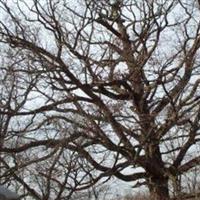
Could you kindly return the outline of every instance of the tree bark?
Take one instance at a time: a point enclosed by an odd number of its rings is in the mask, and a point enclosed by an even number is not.
[[[169,200],[170,198],[169,193],[168,182],[168,178],[164,177],[153,177],[151,178],[150,178],[148,186],[149,187],[150,195],[150,199],[153,200]]]

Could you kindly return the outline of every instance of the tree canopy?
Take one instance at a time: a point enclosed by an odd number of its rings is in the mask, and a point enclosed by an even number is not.
[[[118,0],[114,1],[104,0],[99,1],[91,0],[33,0],[28,1],[22,0],[10,1],[0,0],[0,43],[1,49],[0,64],[0,119],[1,183],[11,182],[18,188],[22,195],[39,200],[47,200],[70,199],[78,191],[90,188],[97,184],[102,184],[112,177],[128,182],[133,182],[138,187],[146,184],[153,200],[167,200],[171,198],[178,198],[183,189],[181,177],[200,165],[199,139],[200,129],[200,59],[199,55],[200,39],[200,13],[198,1],[174,0]]]

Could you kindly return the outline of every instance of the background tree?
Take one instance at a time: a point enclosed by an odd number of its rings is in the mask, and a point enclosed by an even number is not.
[[[2,117],[1,124],[5,124],[6,118],[6,128],[1,129],[3,140],[1,147],[2,156],[1,161],[10,174],[14,170],[23,169],[19,178],[15,173],[10,176],[22,185],[28,193],[36,199],[60,199],[70,197],[65,193],[69,188],[64,177],[72,177],[68,182],[73,192],[90,187],[100,181],[104,182],[113,176],[128,182],[137,181],[137,186],[147,185],[152,199],[165,200],[170,198],[169,182],[177,183],[177,178],[199,164],[200,160],[199,152],[195,151],[199,141],[200,98],[199,93],[199,54],[200,40],[199,10],[196,1],[189,3],[183,0],[149,1],[145,0],[103,1],[79,1],[49,0],[15,1],[15,5],[9,1],[0,0],[1,14],[0,19],[0,40],[3,51],[1,58],[3,78],[4,83],[10,75],[13,79],[3,87],[0,113]],[[35,172],[38,185],[44,182],[39,188],[31,188],[32,179],[27,167]],[[55,174],[61,169],[60,175]],[[3,176],[8,172],[3,170]],[[62,197],[57,195],[62,193]]]

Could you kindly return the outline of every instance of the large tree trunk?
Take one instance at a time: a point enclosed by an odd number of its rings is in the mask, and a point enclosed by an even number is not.
[[[158,144],[153,144],[149,143],[148,145],[147,143],[146,154],[147,159],[146,157],[147,162],[146,166],[146,170],[149,175],[147,181],[150,194],[151,200],[170,200],[169,193],[168,183],[169,179],[166,175],[165,171],[164,162],[162,161],[162,157],[159,146]],[[155,139],[152,139],[152,141],[155,141]]]
[[[150,178],[148,186],[149,187],[150,195],[150,199],[153,200],[168,200],[170,199],[169,195],[168,182],[168,178],[162,177],[153,177],[151,178]]]

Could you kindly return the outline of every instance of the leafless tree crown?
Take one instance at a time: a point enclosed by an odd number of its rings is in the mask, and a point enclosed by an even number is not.
[[[0,0],[0,46],[1,50],[0,63],[0,130],[1,170],[0,179],[2,184],[7,183],[13,184],[24,197],[40,200],[57,200],[75,198],[78,191],[100,185],[115,177],[124,181],[136,183],[135,187],[146,185],[149,189],[152,199],[167,200],[171,197],[175,198],[183,193],[184,184],[179,180],[200,164],[199,140],[200,112],[200,59],[199,55],[200,39],[200,14],[198,1],[174,0],[118,0],[114,1],[104,0],[99,1],[91,0],[31,0],[27,1],[23,0],[10,1]]]

